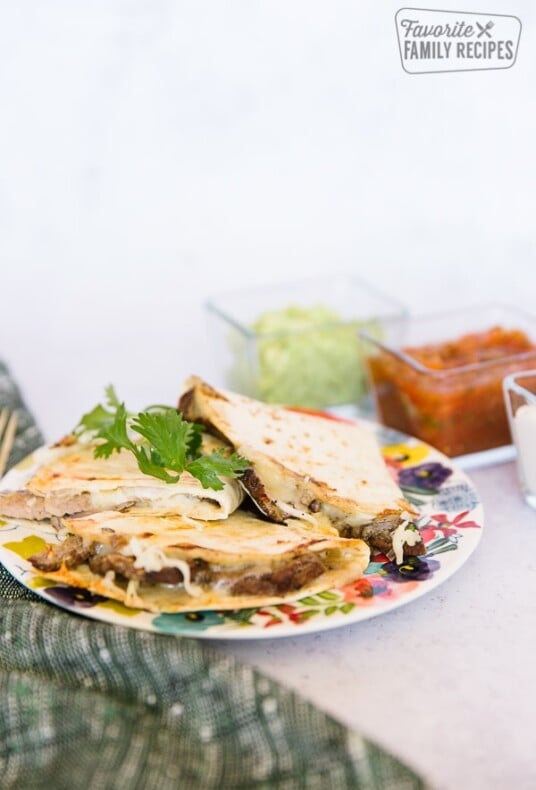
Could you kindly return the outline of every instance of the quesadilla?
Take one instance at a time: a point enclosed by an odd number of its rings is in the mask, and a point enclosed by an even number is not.
[[[187,420],[198,422],[234,447],[236,452],[248,459],[250,467],[241,478],[242,483],[263,514],[275,522],[283,524],[291,517],[306,519],[312,523],[327,518],[343,537],[364,539],[375,551],[395,554],[399,563],[405,555],[423,554],[425,550],[420,534],[411,522],[417,514],[389,473],[373,432],[357,422],[336,421],[271,405],[225,390],[217,390],[195,376],[187,381],[178,407]]]
[[[245,510],[237,510],[224,520],[194,522],[181,516],[157,516],[139,511],[125,512],[102,512],[88,516],[61,519],[63,539],[30,558],[30,562],[46,578],[85,589],[122,602],[126,605],[155,612],[177,612],[210,609],[232,609],[282,603],[333,587],[339,587],[360,577],[369,562],[369,549],[363,541],[342,539],[332,527],[314,527],[308,523],[291,518],[285,526],[268,522]]]
[[[222,490],[207,489],[195,478],[187,472],[182,473],[178,482],[170,484],[142,473],[133,455],[124,451],[105,458],[94,458],[95,444],[75,441],[70,438],[62,444],[40,449],[27,461],[7,474],[0,483],[0,515],[41,521],[50,517],[125,508],[135,505],[163,514],[172,513],[203,519],[224,519],[239,506],[245,495],[238,481],[224,478]],[[203,450],[208,453],[225,446],[223,442],[205,434],[203,438]]]

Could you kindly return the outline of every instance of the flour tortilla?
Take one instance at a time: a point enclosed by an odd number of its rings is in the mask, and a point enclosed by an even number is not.
[[[128,581],[112,571],[102,575],[92,572],[86,562],[70,568],[63,566],[57,571],[39,572],[47,578],[88,590],[119,601],[130,607],[170,613],[211,609],[234,609],[269,605],[297,599],[333,587],[339,587],[361,577],[369,561],[369,549],[363,541],[341,539],[332,527],[321,528],[293,519],[285,526],[268,522],[244,510],[238,510],[224,520],[197,522],[178,516],[158,516],[148,513],[103,512],[90,516],[62,519],[62,525],[65,530],[82,538],[87,546],[94,540],[102,552],[117,551],[130,558],[135,557],[135,564],[150,572],[175,564],[183,573],[183,583],[171,585]],[[323,572],[300,584],[299,574],[292,589],[234,595],[231,586],[247,577],[264,580],[291,563],[312,558],[322,563]],[[199,584],[193,579],[187,579],[188,569],[201,561],[207,572]]]
[[[336,421],[266,404],[227,390],[217,390],[195,376],[186,382],[178,407],[188,420],[200,422],[232,445],[236,451],[248,459],[253,473],[246,473],[243,481],[262,512],[274,520],[285,521],[289,514],[306,513],[323,514],[340,529],[369,524],[377,519],[390,518],[394,524],[399,516],[416,513],[388,471],[376,439],[370,430],[357,422]]]
[[[239,481],[223,478],[223,490],[204,489],[198,480],[185,471],[177,483],[170,484],[141,472],[133,455],[125,451],[114,453],[107,459],[94,457],[95,444],[75,442],[64,445],[42,448],[29,460],[10,472],[2,481],[0,493],[0,515],[38,520],[78,513],[124,508],[133,504],[161,514],[177,513],[194,518],[207,519],[227,518],[240,504],[245,496]],[[203,450],[208,453],[226,444],[206,435],[203,440]]]

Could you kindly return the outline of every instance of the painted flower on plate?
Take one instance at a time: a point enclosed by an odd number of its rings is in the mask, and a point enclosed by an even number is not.
[[[440,567],[440,561],[417,557],[407,557],[402,564],[397,565],[395,562],[388,562],[383,565],[379,574],[393,582],[405,584],[412,581],[423,581],[431,577],[436,570]]]
[[[422,444],[416,444],[412,445],[405,443],[399,443],[386,446],[382,448],[382,452],[385,458],[401,467],[410,465],[410,467],[422,461],[429,455],[430,451],[429,446]]]
[[[426,491],[431,493],[436,492],[452,473],[451,469],[438,462],[428,462],[407,468],[401,469],[398,477],[399,485],[403,488],[417,489],[421,491]]]
[[[68,586],[54,586],[44,588],[44,591],[61,605],[77,608],[89,608],[107,600],[105,597],[93,594],[84,589]]]
[[[446,539],[450,539],[454,543],[454,538],[461,534],[460,530],[471,529],[480,529],[481,525],[469,517],[471,511],[466,510],[449,517],[448,513],[438,513],[431,515],[429,523],[422,527],[420,531],[427,548],[439,535]]]
[[[467,482],[458,482],[451,485],[445,486],[434,498],[431,507],[440,511],[460,512],[473,510],[478,504],[478,499],[474,490]]]
[[[223,624],[225,621],[225,617],[223,613],[215,611],[201,611],[197,612],[175,613],[177,614],[166,613],[160,614],[152,620],[152,625],[164,632],[178,634],[199,631],[204,631],[214,626]]]

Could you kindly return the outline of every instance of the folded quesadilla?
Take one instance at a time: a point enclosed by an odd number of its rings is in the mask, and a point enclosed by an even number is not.
[[[158,516],[140,511],[124,512],[102,512],[88,516],[61,519],[63,539],[29,559],[33,566],[47,578],[91,591],[122,602],[126,605],[155,612],[177,612],[210,609],[231,609],[280,603],[351,582],[361,576],[369,561],[369,549],[363,541],[342,539],[332,527],[314,527],[309,523],[290,518],[285,526],[268,522],[245,510],[237,510],[226,519],[196,522],[181,516]]]
[[[207,489],[195,478],[187,472],[183,473],[177,483],[170,484],[141,472],[133,455],[125,451],[103,458],[94,458],[95,444],[74,441],[70,438],[61,445],[39,449],[32,457],[4,477],[0,485],[0,515],[37,520],[66,515],[124,508],[136,505],[162,514],[177,513],[193,518],[208,519],[224,519],[239,506],[244,497],[243,490],[237,481],[224,478],[222,490]],[[226,445],[206,434],[203,438],[203,451],[209,453]]]
[[[387,553],[395,551],[397,561],[402,561],[403,554],[422,554],[425,550],[419,532],[410,523],[416,512],[389,473],[373,432],[357,422],[335,421],[266,404],[226,390],[216,390],[196,376],[187,381],[178,407],[187,420],[200,422],[209,430],[229,443],[241,455],[248,459],[250,467],[240,480],[263,514],[277,523],[285,523],[289,517],[298,517],[316,524],[320,518],[328,518],[343,537],[363,538],[374,550]]]

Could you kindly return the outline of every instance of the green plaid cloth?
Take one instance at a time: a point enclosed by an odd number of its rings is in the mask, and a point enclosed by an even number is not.
[[[426,787],[422,781],[397,760],[275,682],[194,639],[159,635],[87,620],[51,606],[20,585],[0,565],[0,691],[3,709],[0,718],[0,785],[1,789],[131,790],[270,788],[409,790]],[[11,464],[40,444],[43,440],[4,366],[0,368],[0,404],[19,409],[19,429]]]

